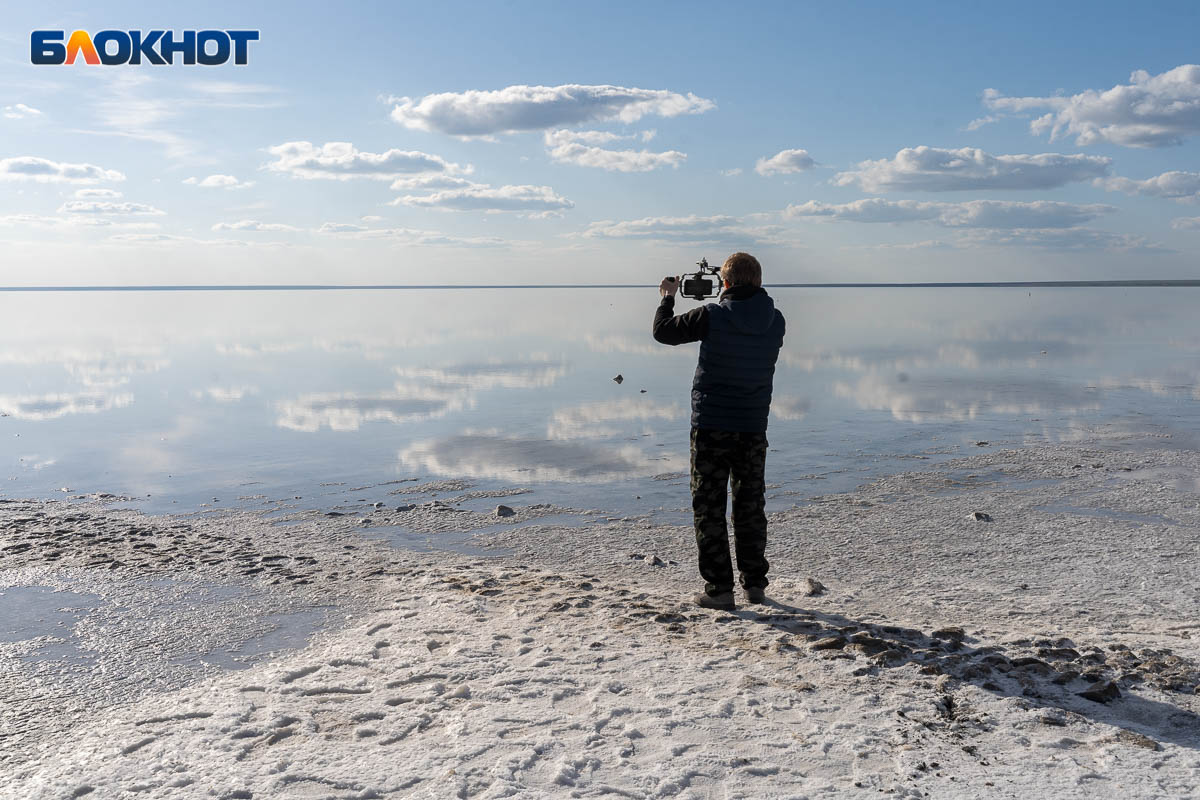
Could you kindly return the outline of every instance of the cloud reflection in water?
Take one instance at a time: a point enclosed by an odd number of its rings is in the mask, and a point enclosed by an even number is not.
[[[607,422],[660,420],[671,421],[683,418],[684,408],[677,404],[660,404],[648,399],[636,398],[624,398],[619,400],[590,403],[556,410],[547,428],[548,438],[563,440],[586,438],[607,438],[623,433],[603,424]]]
[[[862,377],[856,384],[841,382],[834,383],[834,395],[852,400],[862,409],[890,411],[893,418],[905,422],[958,421],[973,419],[984,413],[1011,415],[1044,413],[1048,412],[1071,413],[1099,410],[1099,399],[1085,388],[1052,381],[1025,381],[1019,384],[999,379],[940,377],[924,377],[918,380],[902,375],[891,378],[873,374]]]
[[[542,388],[552,385],[566,373],[566,366],[545,360],[527,359],[510,361],[492,361],[425,368],[395,367],[396,374],[402,378],[423,381],[428,384],[470,388],[476,390],[495,388],[509,388],[513,389]]]
[[[304,432],[316,432],[323,426],[337,432],[354,431],[367,422],[403,423],[433,419],[463,408],[470,402],[469,394],[461,391],[449,392],[397,384],[394,391],[371,394],[363,393],[316,393],[303,396],[293,401],[282,402],[277,405],[279,416],[276,422],[278,426]]]
[[[581,442],[505,436],[489,433],[469,431],[447,437],[417,442],[399,452],[399,461],[406,466],[439,475],[526,481],[610,481],[640,475],[647,475],[679,468],[668,459],[652,461],[635,447],[616,448]]]
[[[14,418],[41,421],[54,419],[73,414],[95,413],[128,406],[133,402],[134,396],[129,393],[118,394],[88,393],[51,393],[53,394],[22,396],[0,396],[0,412]]]

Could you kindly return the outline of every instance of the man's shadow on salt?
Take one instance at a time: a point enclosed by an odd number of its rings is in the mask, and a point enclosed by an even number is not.
[[[1137,695],[1136,682],[1121,679],[1103,651],[1095,647],[1080,653],[1069,639],[1032,639],[1027,646],[984,644],[954,628],[927,635],[918,629],[856,621],[840,615],[796,607],[770,598],[760,612],[743,607],[724,619],[739,618],[805,637],[808,647],[798,642],[797,650],[852,651],[869,659],[863,675],[915,663],[931,679],[946,674],[954,684],[969,683],[997,695],[1023,698],[1033,707],[1061,710],[1114,726],[1147,739],[1130,737],[1129,743],[1158,750],[1157,742],[1167,742],[1200,751],[1200,715],[1172,704]],[[949,687],[934,709],[947,721],[954,721],[955,709]],[[1065,726],[1068,719],[1047,715],[1043,724]],[[1195,680],[1197,665],[1183,664]]]

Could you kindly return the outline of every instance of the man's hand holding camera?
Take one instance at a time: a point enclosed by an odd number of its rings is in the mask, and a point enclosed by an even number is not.
[[[677,293],[679,286],[679,282],[678,278],[671,276],[667,276],[660,282],[660,296],[664,297],[669,296],[673,296]]]

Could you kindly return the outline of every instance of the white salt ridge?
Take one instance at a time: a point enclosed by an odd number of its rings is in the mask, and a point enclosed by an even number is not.
[[[517,529],[488,537],[517,556],[485,561],[448,554],[395,553],[387,577],[365,587],[381,606],[348,628],[322,634],[313,645],[268,663],[92,714],[0,775],[0,797],[299,797],[853,797],[1186,797],[1200,784],[1200,700],[1188,686],[1200,660],[1196,551],[1200,543],[1200,507],[1195,494],[1155,478],[1155,470],[1200,470],[1200,455],[1170,451],[1109,452],[1083,446],[982,453],[929,472],[894,476],[772,517],[773,606],[746,606],[731,614],[696,609],[682,600],[695,587],[689,530],[636,519],[589,530]],[[1119,684],[1122,698],[1105,705],[1078,696],[1088,682],[1072,670],[1096,669]],[[970,476],[1000,471],[1014,480],[1045,482],[1018,490]],[[1118,511],[1143,517],[1043,511],[1047,505]],[[651,567],[629,553],[660,553],[663,566]],[[810,575],[829,589],[806,598]],[[985,510],[993,523],[965,519],[971,510]]]

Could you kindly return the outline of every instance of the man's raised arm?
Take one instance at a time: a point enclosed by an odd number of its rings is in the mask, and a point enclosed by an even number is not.
[[[708,314],[705,306],[699,306],[679,316],[673,315],[675,298],[679,285],[679,279],[667,276],[660,284],[661,301],[655,313],[652,330],[655,341],[669,345],[676,345],[702,340],[708,331]]]

